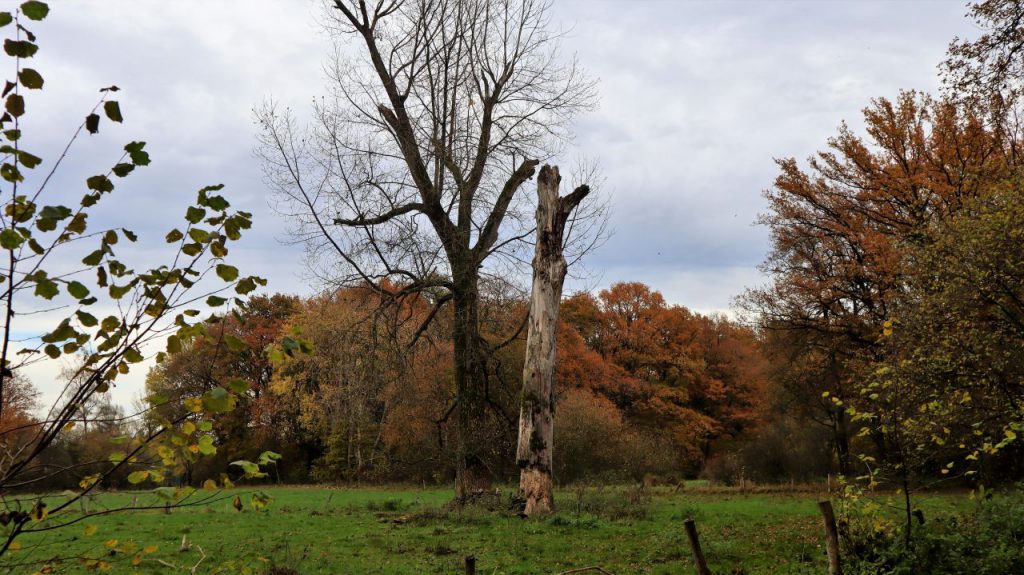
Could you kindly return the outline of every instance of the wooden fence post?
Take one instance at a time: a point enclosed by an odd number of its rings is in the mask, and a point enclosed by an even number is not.
[[[465,557],[465,575],[476,575],[476,559],[474,555],[470,555]]]
[[[686,532],[688,537],[691,548],[697,575],[712,575],[708,567],[703,553],[700,544],[694,520],[692,519],[686,519],[684,523]]]
[[[832,505],[829,500],[824,500],[819,502],[818,506],[822,516],[826,534],[826,546],[828,558],[830,575],[842,575],[838,534],[835,517]]]

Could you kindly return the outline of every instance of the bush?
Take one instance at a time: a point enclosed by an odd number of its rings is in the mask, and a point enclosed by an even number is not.
[[[881,506],[869,503],[858,503],[848,507],[841,523],[844,551],[850,560],[847,573],[855,575],[935,575],[967,572],[973,575],[1017,575],[1024,572],[1024,491],[1019,488],[1015,492],[1001,496],[982,495],[972,509],[952,516],[927,519],[922,523],[915,521],[910,547],[906,546],[902,524],[886,518]]]

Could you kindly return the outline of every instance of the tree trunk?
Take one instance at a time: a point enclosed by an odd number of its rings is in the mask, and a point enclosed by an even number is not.
[[[556,350],[555,341],[560,300],[567,267],[563,254],[564,226],[573,209],[590,190],[584,185],[562,199],[558,194],[560,179],[558,168],[544,165],[538,177],[537,236],[533,268],[533,279],[524,372],[517,454],[517,463],[521,470],[520,483],[520,495],[525,501],[524,515],[551,513],[554,509],[552,463],[553,420],[554,414],[554,379]]]
[[[467,502],[474,493],[491,488],[492,477],[479,454],[479,446],[475,438],[479,435],[474,428],[474,422],[482,422],[485,405],[482,391],[486,374],[479,330],[477,275],[475,269],[456,269],[452,303],[455,315],[454,330],[455,377],[456,398],[455,417],[456,455],[455,502],[460,505]]]

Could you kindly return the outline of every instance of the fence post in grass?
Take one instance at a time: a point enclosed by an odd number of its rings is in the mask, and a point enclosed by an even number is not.
[[[465,557],[465,575],[476,575],[476,559],[474,555],[470,555]]]
[[[822,516],[826,534],[826,546],[829,565],[829,575],[842,575],[842,570],[840,560],[840,553],[837,526],[832,505],[829,500],[822,500],[818,505]]]
[[[699,539],[694,520],[692,519],[686,519],[684,523],[686,532],[688,537],[691,548],[696,571],[698,575],[712,575],[708,567],[700,545]]]

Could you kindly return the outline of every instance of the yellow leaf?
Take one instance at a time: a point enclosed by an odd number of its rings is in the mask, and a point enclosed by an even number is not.
[[[217,489],[217,483],[211,479],[206,479],[203,484],[203,489],[207,491],[213,491]]]
[[[98,528],[95,525],[89,524],[84,526],[84,534],[85,536],[89,536],[93,535],[97,532]]]
[[[10,544],[8,548],[10,550],[18,550],[22,548],[22,546],[19,542],[15,541]]]
[[[48,514],[47,504],[41,500],[38,500],[30,511],[30,516],[33,521],[37,523],[45,520]]]
[[[143,552],[148,554],[156,552],[159,548],[159,547],[155,545],[151,545],[144,548]]]
[[[110,539],[105,542],[105,546],[109,549],[116,547],[118,543],[118,539]]]

